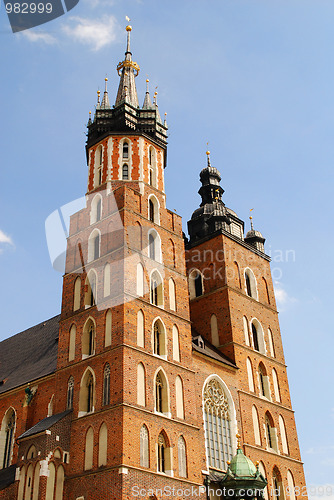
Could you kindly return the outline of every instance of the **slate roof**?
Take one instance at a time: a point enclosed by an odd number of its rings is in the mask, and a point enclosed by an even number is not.
[[[26,431],[20,436],[19,435],[18,440],[34,435],[49,429],[55,424],[71,412],[73,410],[67,410],[65,411],[45,418],[40,421],[32,427]]]
[[[0,470],[0,490],[3,490],[15,481],[16,466],[15,464],[3,469]]]
[[[232,367],[237,368],[237,366],[226,356],[222,353],[214,346],[203,337],[194,330],[193,329],[192,346],[193,350],[211,358],[221,362]]]
[[[0,342],[0,394],[54,372],[56,368],[59,330],[59,324],[60,314],[54,317]]]

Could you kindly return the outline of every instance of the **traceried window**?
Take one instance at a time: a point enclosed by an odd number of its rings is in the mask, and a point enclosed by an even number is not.
[[[158,373],[156,379],[156,411],[160,413],[164,412],[163,411],[163,389],[164,389],[163,385],[163,381],[160,373]]]
[[[154,271],[151,276],[150,285],[150,298],[151,304],[158,306],[163,306],[163,289],[162,280],[160,274],[156,271]]]
[[[0,452],[3,456],[1,465],[0,463],[1,468],[6,468],[10,466],[11,462],[14,440],[15,422],[16,420],[14,411],[11,407],[6,413],[2,422],[1,435],[2,439],[1,440],[3,444],[3,450],[0,450]]]
[[[140,466],[143,467],[148,468],[149,466],[149,437],[148,430],[145,424],[143,424],[140,431]]]
[[[154,322],[153,329],[153,350],[154,354],[161,356],[165,356],[166,354],[166,344],[165,333],[164,328],[162,322],[158,319]]]
[[[95,377],[91,368],[88,368],[84,374],[81,380],[80,386],[79,403],[79,412],[78,416],[80,417],[86,415],[86,414],[94,411],[95,399]]]
[[[67,409],[69,410],[73,409],[73,405],[74,387],[74,380],[73,376],[71,376],[68,382],[67,395]]]
[[[212,379],[206,384],[204,392],[204,416],[206,449],[210,467],[221,470],[226,470],[227,466],[227,461],[231,461],[232,454],[231,418],[229,404],[227,397],[220,383],[216,379]]]
[[[110,402],[110,365],[108,364],[107,363],[104,369],[103,386],[103,404],[104,406],[109,404]]]

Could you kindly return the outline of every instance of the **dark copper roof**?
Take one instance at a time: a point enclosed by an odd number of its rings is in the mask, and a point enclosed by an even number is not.
[[[60,314],[54,317],[0,342],[0,394],[54,372],[56,368],[59,330],[59,324]]]
[[[226,356],[218,349],[203,337],[193,330],[192,345],[193,350],[211,358],[233,367],[236,368],[238,367]]]

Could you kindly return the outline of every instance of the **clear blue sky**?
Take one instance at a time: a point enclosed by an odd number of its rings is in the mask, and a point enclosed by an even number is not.
[[[267,237],[266,250],[272,253],[282,334],[305,471],[309,485],[333,484],[334,471],[333,278],[333,222],[334,100],[333,96],[334,0],[210,0],[155,1],[151,0],[82,0],[70,13],[41,27],[13,35],[2,5],[0,12],[1,51],[1,179],[0,256],[2,320],[0,338],[5,338],[58,313],[61,299],[61,275],[50,266],[43,222],[52,211],[84,194],[86,190],[85,133],[89,110],[94,110],[97,88],[103,89],[105,74],[109,77],[109,96],[114,99],[118,82],[115,66],[123,58],[125,46],[125,14],[131,18],[133,56],[142,69],[136,83],[141,102],[144,98],[145,80],[148,73],[152,92],[157,85],[160,113],[168,112],[169,135],[168,166],[165,172],[168,207],[183,215],[184,226],[198,204],[199,172],[205,165],[206,141],[210,142],[212,164],[221,171],[225,203],[246,221],[253,207],[254,225]],[[293,250],[295,258],[281,258],[289,250]]]

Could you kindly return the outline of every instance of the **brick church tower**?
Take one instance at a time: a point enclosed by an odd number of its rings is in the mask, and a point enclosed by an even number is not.
[[[127,500],[139,498],[160,500],[164,498],[214,500],[227,497],[223,488],[228,486],[231,498],[297,499],[305,484],[289,390],[268,257],[265,253],[263,236],[252,228],[244,238],[244,223],[223,202],[220,172],[211,165],[209,151],[206,166],[200,173],[202,202],[188,223],[189,240],[184,236],[180,217],[165,207],[164,170],[166,166],[167,126],[161,119],[155,96],[152,103],[148,87],[142,107],[139,106],[135,80],[140,68],[132,59],[130,44],[131,27],[127,26],[127,46],[124,60],[117,65],[120,81],[114,106],[110,105],[106,80],[102,101],[99,94],[94,116],[89,118],[86,150],[88,167],[86,207],[71,217],[64,278],[61,315],[1,343],[10,365],[2,374],[0,350],[0,483],[0,499],[39,500]],[[38,347],[38,369],[32,370],[28,364],[25,372],[13,380],[11,375],[23,361],[13,352],[19,342],[28,344],[33,337]]]

